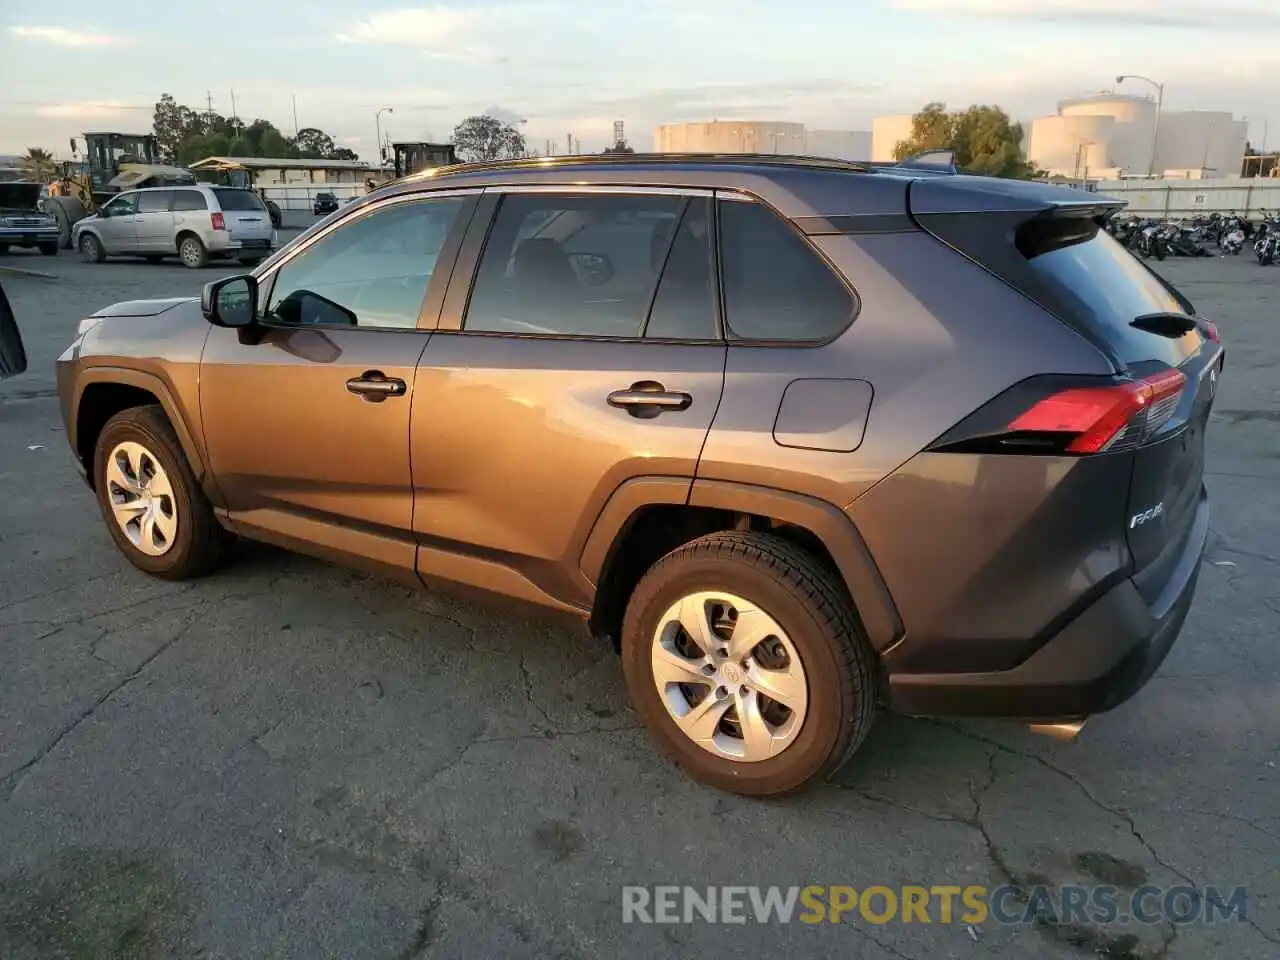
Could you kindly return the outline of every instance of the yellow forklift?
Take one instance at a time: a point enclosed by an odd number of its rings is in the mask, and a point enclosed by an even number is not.
[[[156,138],[149,134],[130,134],[115,132],[98,132],[83,134],[83,155],[75,138],[71,140],[72,155],[83,159],[65,165],[60,178],[51,184],[45,210],[59,220],[61,247],[70,249],[72,224],[98,211],[101,205],[120,191],[144,187],[193,185],[197,182],[191,171],[157,162]]]

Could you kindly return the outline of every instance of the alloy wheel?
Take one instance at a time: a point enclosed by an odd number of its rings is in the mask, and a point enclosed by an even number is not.
[[[652,640],[651,661],[653,679],[661,699],[676,726],[694,743],[716,756],[739,762],[759,762],[777,756],[794,742],[803,725],[808,703],[808,686],[804,667],[793,643],[775,619],[750,601],[726,592],[706,591],[687,595],[670,607],[661,619]]]
[[[105,480],[109,502],[117,525],[134,547],[148,556],[159,557],[168,552],[174,545],[179,522],[173,490],[168,476],[155,455],[136,441],[127,441],[115,445],[107,460]]]

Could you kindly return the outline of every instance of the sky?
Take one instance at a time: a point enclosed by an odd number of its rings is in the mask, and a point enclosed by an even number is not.
[[[402,0],[310,0],[306,5],[216,0],[155,5],[142,17],[112,17],[100,1],[66,0],[44,6],[0,0],[0,155],[40,146],[66,158],[69,138],[90,129],[149,132],[154,103],[163,92],[190,106],[233,112],[245,120],[268,118],[288,134],[298,125],[319,127],[369,160],[374,156],[379,108],[383,132],[399,140],[447,139],[454,125],[469,114],[493,112],[520,126],[536,150],[553,138],[562,152],[568,132],[589,152],[610,143],[614,120],[623,120],[632,146],[651,149],[653,127],[659,123],[718,119],[795,120],[815,129],[868,129],[875,116],[910,112],[935,99],[957,109],[973,103],[998,103],[1020,122],[1053,112],[1061,97],[1114,87],[1117,73],[1143,74],[1166,82],[1165,109],[1218,109],[1249,118],[1255,145],[1271,120],[1270,146],[1279,146],[1280,6],[1269,0],[761,0],[481,0],[409,6]],[[1146,88],[1129,80],[1120,90],[1141,94]]]

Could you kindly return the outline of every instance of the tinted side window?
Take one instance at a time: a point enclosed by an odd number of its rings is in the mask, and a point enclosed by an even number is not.
[[[851,321],[856,305],[847,287],[802,236],[770,209],[758,203],[725,201],[719,204],[723,278],[726,321],[730,336],[738,339],[807,342],[827,340],[841,332]]]
[[[276,276],[267,310],[269,318],[281,323],[402,328],[416,328],[420,309],[436,265],[436,260],[465,200],[456,196],[393,204],[363,215],[337,228],[284,265]]]
[[[687,339],[713,339],[717,337],[716,308],[713,284],[714,278],[710,223],[711,200],[698,198],[690,200],[671,243],[666,241],[662,231],[655,231],[652,252],[656,259],[666,256],[661,277],[645,331],[646,338]]]
[[[138,213],[146,213],[165,212],[169,211],[171,200],[173,195],[172,191],[163,190],[145,191],[139,194]]]
[[[138,193],[129,193],[120,195],[108,203],[105,209],[109,216],[117,216],[131,215],[137,211]]]
[[[174,196],[171,208],[174,212],[185,211],[206,211],[207,207],[204,194],[195,190],[179,190],[174,192]]]
[[[599,337],[637,337],[641,336],[672,232],[687,202],[682,197],[602,195],[589,196],[511,195],[504,198],[485,245],[464,322],[468,331]]]

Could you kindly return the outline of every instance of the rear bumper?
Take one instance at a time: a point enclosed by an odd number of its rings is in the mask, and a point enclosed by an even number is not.
[[[1207,540],[1209,513],[1207,495],[1202,487],[1195,518],[1177,562],[1155,600],[1148,605],[1131,578],[1109,590],[1020,665],[1008,670],[982,673],[892,674],[887,678],[889,707],[903,714],[921,716],[980,716],[1036,721],[1076,720],[1117,707],[1145,685],[1163,662],[1181,630],[1192,601]]]

